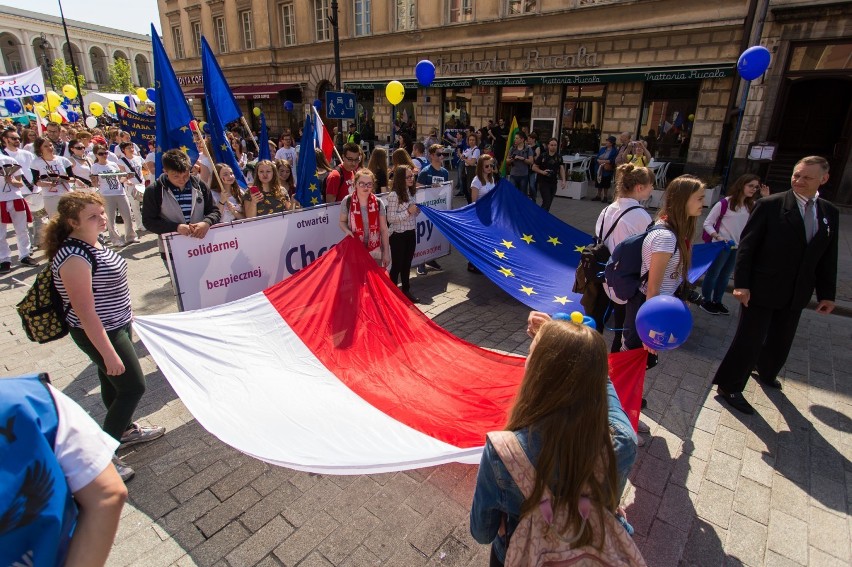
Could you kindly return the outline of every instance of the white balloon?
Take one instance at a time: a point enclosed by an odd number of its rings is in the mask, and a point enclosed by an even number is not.
[[[89,128],[94,128],[98,125],[97,119],[93,116],[88,116],[85,121],[86,126]]]

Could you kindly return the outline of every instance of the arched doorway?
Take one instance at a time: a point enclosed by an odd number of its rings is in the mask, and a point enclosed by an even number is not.
[[[32,44],[33,53],[38,64],[42,69],[44,80],[46,85],[51,84],[51,89],[56,90],[52,85],[52,76],[51,71],[53,62],[56,57],[53,47],[47,39],[42,35],[33,39]]]
[[[101,87],[106,85],[108,81],[108,68],[109,62],[106,55],[103,50],[96,46],[92,46],[89,51],[89,55],[94,76],[94,81]]]
[[[137,75],[138,85],[145,88],[152,86],[149,71],[148,62],[145,56],[141,54],[137,54],[134,59],[137,71]]]
[[[802,157],[809,155],[821,155],[829,160],[831,169],[829,182],[820,191],[821,196],[838,204],[852,205],[852,192],[847,188],[841,189],[845,166],[850,153],[850,136],[852,132],[852,107],[849,103],[852,98],[852,77],[821,77],[812,79],[805,78],[787,81],[781,109],[777,115],[773,130],[776,134],[771,138],[778,141],[778,151],[775,159],[768,169],[767,178],[776,187],[789,187],[789,180],[794,163]]]
[[[17,74],[25,71],[23,60],[23,51],[21,41],[15,35],[5,32],[0,35],[0,53],[2,53],[2,61],[5,68],[6,74]]]

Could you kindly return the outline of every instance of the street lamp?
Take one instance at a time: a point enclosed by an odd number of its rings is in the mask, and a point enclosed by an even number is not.
[[[47,56],[47,48],[51,46],[47,41],[44,33],[41,33],[39,46],[42,51],[42,60],[45,74],[46,74],[51,86],[51,89],[55,91],[55,87],[53,83],[51,64]]]

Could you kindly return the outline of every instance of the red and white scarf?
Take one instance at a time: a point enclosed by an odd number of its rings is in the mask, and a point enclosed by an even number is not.
[[[379,224],[379,203],[375,194],[370,193],[368,197],[367,209],[368,213],[368,221],[369,225],[368,229],[367,250],[372,251],[379,247],[381,243]],[[356,192],[350,196],[349,217],[349,225],[355,236],[360,242],[364,242],[364,237],[365,233],[361,211],[361,206]]]

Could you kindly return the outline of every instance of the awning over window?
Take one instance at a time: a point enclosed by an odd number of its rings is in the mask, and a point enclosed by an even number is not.
[[[275,84],[249,85],[235,86],[231,88],[236,99],[268,99],[274,97],[281,91],[294,88],[298,88],[298,84],[280,83]]]

